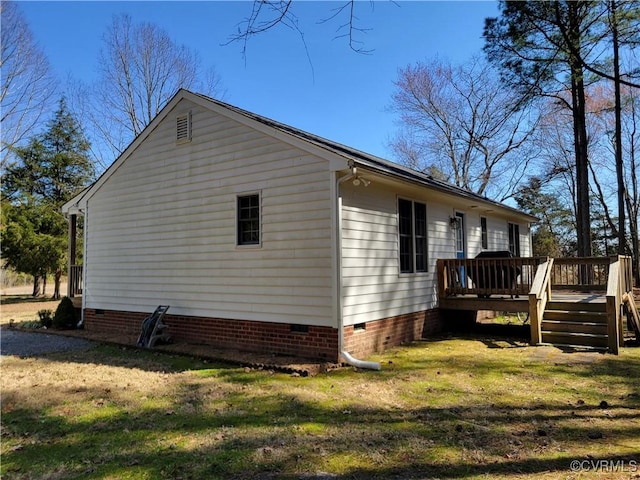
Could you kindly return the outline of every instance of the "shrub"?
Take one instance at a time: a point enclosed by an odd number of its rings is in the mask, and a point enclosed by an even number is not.
[[[45,328],[51,328],[52,324],[53,324],[52,311],[48,309],[44,309],[37,312],[41,326]]]
[[[75,308],[71,299],[65,296],[62,299],[56,310],[53,320],[53,327],[60,329],[72,329],[76,327],[77,321]]]

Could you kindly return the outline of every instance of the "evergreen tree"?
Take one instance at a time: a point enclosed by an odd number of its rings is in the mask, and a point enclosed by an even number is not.
[[[575,227],[571,210],[563,206],[557,195],[543,191],[544,181],[537,177],[532,177],[527,185],[521,188],[514,198],[520,209],[540,219],[539,223],[534,228],[532,233],[533,251],[534,256],[544,256],[559,257],[575,255],[576,244]]]
[[[501,18],[490,18],[486,20],[484,35],[486,51],[490,60],[502,70],[503,78],[510,86],[517,88],[527,97],[553,97],[572,112],[576,179],[576,223],[578,256],[591,256],[591,224],[589,194],[588,147],[585,88],[588,80],[585,74],[585,65],[588,61],[589,54],[604,37],[601,19],[606,13],[605,3],[580,0],[543,2],[530,1],[501,1]],[[564,98],[564,92],[570,92],[570,101]]]
[[[55,285],[54,298],[59,298],[60,279],[66,263],[67,233],[66,221],[61,212],[61,206],[90,181],[95,173],[89,157],[89,145],[78,122],[69,112],[65,100],[61,99],[57,110],[44,133],[32,138],[26,147],[16,148],[15,152],[18,162],[6,170],[2,184],[3,219],[2,226],[3,245],[2,256],[7,265],[17,270],[34,276],[34,297],[40,293],[39,282],[49,274],[55,274]]]

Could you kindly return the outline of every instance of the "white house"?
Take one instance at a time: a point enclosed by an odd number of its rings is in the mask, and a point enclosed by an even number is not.
[[[436,259],[474,256],[482,250],[512,250],[515,255],[530,256],[530,224],[536,218],[398,165],[212,99],[181,89],[162,111],[92,186],[62,207],[68,217],[84,216],[84,245],[82,305],[83,322],[86,330],[139,333],[141,321],[160,304],[171,306],[165,319],[175,340],[336,361],[353,359],[440,330],[436,288]]]

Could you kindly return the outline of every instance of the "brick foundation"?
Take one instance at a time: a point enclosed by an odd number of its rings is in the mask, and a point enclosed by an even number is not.
[[[163,318],[169,326],[169,333],[175,341],[196,344],[203,344],[238,350],[294,356],[330,362],[338,362],[338,337],[336,329],[328,327],[310,326],[299,329],[308,331],[292,331],[291,324],[174,315],[168,314]],[[344,328],[344,347],[354,356],[363,358],[373,353],[381,352],[387,348],[410,342],[441,331],[442,327],[441,316],[438,309],[433,309],[369,322],[359,328],[348,326]],[[88,331],[112,334],[139,335],[142,322],[150,314],[107,310],[85,309],[85,327]]]
[[[348,326],[344,328],[344,349],[354,356],[363,358],[372,353],[377,353],[391,347],[417,340],[442,331],[442,322],[438,308],[369,322],[359,328]]]
[[[294,356],[331,362],[337,362],[338,340],[337,330],[329,327],[309,326],[306,332],[292,332],[291,324],[185,316],[165,314],[164,320],[169,326],[169,333],[176,342],[211,345],[221,348]],[[139,335],[142,322],[149,314],[106,310],[85,309],[85,327],[88,331]]]

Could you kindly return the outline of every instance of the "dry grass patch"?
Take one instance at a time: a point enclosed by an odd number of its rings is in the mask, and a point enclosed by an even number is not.
[[[2,479],[44,478],[123,479],[308,478],[321,477],[322,472],[346,478],[633,478],[630,461],[640,461],[640,349],[623,348],[621,356],[579,353],[571,355],[550,347],[529,347],[518,341],[482,338],[440,338],[387,352],[376,358],[384,364],[382,372],[358,372],[347,368],[307,378],[202,361],[145,351],[103,346],[84,351],[48,355],[38,358],[2,357]],[[626,471],[570,471],[570,461],[588,459],[625,462]]]
[[[3,295],[0,307],[0,325],[5,325],[11,322],[16,323],[30,321],[38,321],[38,316],[37,312],[41,310],[50,310],[54,313],[61,300],[52,300],[46,297],[40,298],[34,298],[28,295]]]

